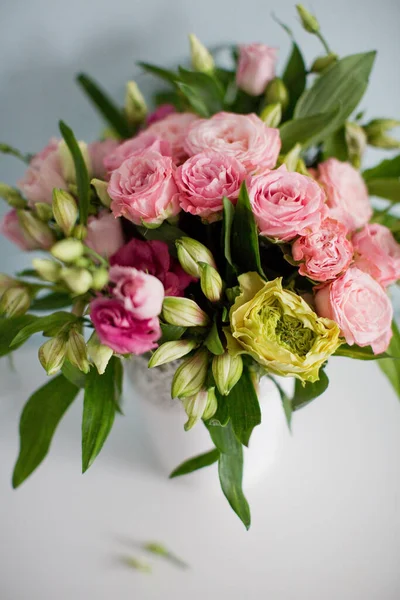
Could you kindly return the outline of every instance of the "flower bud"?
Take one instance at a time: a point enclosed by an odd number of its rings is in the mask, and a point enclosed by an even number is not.
[[[79,240],[83,240],[86,238],[87,234],[87,229],[84,225],[80,224],[79,224],[74,227],[74,228],[72,232],[73,237]]]
[[[164,319],[167,323],[186,327],[203,326],[207,326],[209,323],[209,317],[193,300],[181,297],[165,297],[163,304],[163,310],[162,314]]]
[[[160,346],[153,354],[148,364],[148,368],[153,368],[181,358],[196,348],[198,344],[196,341],[187,339],[188,340],[181,340],[166,342]]]
[[[18,210],[17,212],[20,225],[23,231],[41,247],[46,249],[52,246],[54,242],[54,236],[49,226],[36,217],[33,213],[27,210]]]
[[[147,113],[147,106],[144,98],[138,86],[135,81],[128,81],[126,85],[125,104],[125,113],[128,120],[133,126],[141,123],[145,120]]]
[[[58,152],[62,170],[63,178],[69,183],[76,184],[76,174],[74,162],[70,151],[67,145],[64,140],[60,140],[58,147]],[[85,142],[79,141],[78,144],[81,152],[89,174],[90,174],[91,170],[91,165],[89,153],[87,145]]]
[[[214,356],[212,364],[212,370],[215,382],[220,393],[225,396],[229,394],[231,390],[239,380],[243,371],[243,362],[241,356],[239,355],[235,357],[230,355],[227,351],[223,355]]]
[[[320,28],[318,21],[315,16],[310,13],[302,4],[297,4],[296,8],[301,20],[303,28],[308,32],[314,34],[318,33]]]
[[[35,213],[40,220],[46,223],[53,218],[53,213],[52,208],[49,204],[40,202],[36,202],[38,203],[35,203],[34,208]]]
[[[97,195],[100,201],[105,207],[109,208],[111,204],[111,199],[107,191],[109,183],[95,178],[91,180],[91,184],[95,189]]]
[[[61,268],[61,265],[58,263],[49,259],[38,259],[34,258],[32,262],[34,268],[38,274],[43,280],[51,282],[56,282],[59,280]]]
[[[321,73],[325,70],[332,65],[337,62],[338,58],[337,54],[333,53],[330,53],[326,55],[316,58],[311,67],[310,72],[315,73]]]
[[[367,142],[367,137],[364,130],[361,126],[356,123],[346,122],[345,127],[345,137],[349,156],[350,160],[354,166],[358,169],[361,165],[361,161],[366,148]]]
[[[39,349],[38,353],[39,361],[49,376],[55,374],[60,370],[64,363],[67,351],[67,343],[63,336],[58,336],[51,339],[44,343]]]
[[[200,41],[194,34],[189,34],[190,50],[191,58],[191,62],[193,70],[205,73],[213,73],[215,68],[214,60],[212,56],[208,50]]]
[[[203,348],[195,353],[192,357],[185,359],[175,372],[172,383],[171,390],[171,394],[172,398],[183,398],[195,395],[200,391],[204,384],[207,375],[208,367],[208,360],[209,356],[207,350]]]
[[[90,369],[87,354],[86,344],[83,335],[74,328],[70,329],[69,337],[67,343],[67,348],[66,355],[69,361],[80,370],[86,374]]]
[[[100,375],[104,373],[109,361],[113,355],[113,350],[107,346],[102,344],[97,335],[94,331],[87,344],[87,351],[90,358],[96,367],[98,372]]]
[[[109,274],[107,269],[102,267],[97,267],[92,273],[92,283],[91,287],[95,290],[101,291],[107,284],[109,280]]]
[[[3,273],[0,273],[0,296],[8,289],[11,287],[15,286],[17,282],[9,276]]]
[[[74,239],[67,239],[57,242],[51,249],[51,254],[56,258],[61,261],[69,263],[74,261],[83,255],[84,251],[84,246],[80,240]]]
[[[88,258],[84,256],[77,258],[74,262],[74,266],[78,267],[87,268],[91,267],[93,265],[92,261]]]
[[[69,268],[63,268],[60,273],[61,279],[65,282],[68,287],[74,294],[79,295],[85,294],[91,287],[92,283],[92,277],[91,273],[87,270],[83,268],[75,267]]]
[[[10,287],[4,291],[1,297],[0,304],[0,314],[8,318],[19,316],[26,313],[30,306],[30,296],[28,291],[24,286],[15,285],[14,287]]]
[[[26,207],[27,203],[20,193],[16,189],[11,187],[4,183],[0,183],[0,197],[4,199],[10,206],[17,209],[21,209]]]
[[[210,265],[206,263],[200,262],[199,265],[201,271],[200,276],[200,282],[201,288],[203,293],[209,301],[214,302],[218,302],[221,298],[223,287],[223,283],[221,278],[218,272],[215,268]]]
[[[289,94],[287,88],[282,79],[276,77],[272,80],[271,80],[267,86],[265,93],[265,99],[268,104],[273,104],[280,103],[283,111],[287,108],[289,101]]]
[[[400,122],[393,119],[374,119],[367,124],[364,128],[367,138],[368,144],[375,147],[386,149],[395,149],[400,148],[400,142],[386,133],[393,129],[400,126]]]
[[[65,236],[69,237],[75,225],[78,215],[78,209],[77,204],[73,196],[64,190],[58,189],[53,189],[53,199],[52,206],[54,217],[56,222],[62,230]]]
[[[301,144],[297,143],[285,156],[284,160],[284,164],[286,165],[287,170],[293,172],[297,170],[297,167],[302,147]]]
[[[201,243],[189,237],[183,237],[176,240],[175,244],[177,249],[178,259],[182,267],[187,273],[193,277],[200,278],[200,268],[198,264],[200,262],[207,263],[215,268],[216,266],[213,256],[209,250]]]
[[[279,102],[272,104],[268,104],[262,111],[260,115],[261,120],[264,122],[267,127],[275,128],[279,126],[282,118],[282,106]]]
[[[217,409],[217,400],[214,387],[200,390],[196,395],[183,399],[182,403],[186,412],[188,419],[184,426],[185,431],[189,430],[202,418],[206,420],[210,419],[215,413]]]

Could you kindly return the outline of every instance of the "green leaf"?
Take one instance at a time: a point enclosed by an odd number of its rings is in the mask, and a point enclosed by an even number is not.
[[[291,432],[292,413],[293,415],[292,401],[277,381],[276,379],[270,376],[270,378],[275,384],[278,391],[280,395],[284,412],[288,426],[288,427]]]
[[[296,378],[294,395],[292,399],[292,409],[295,411],[305,406],[318,397],[323,394],[329,385],[329,381],[328,377],[322,368],[320,371],[320,379],[313,383],[307,382],[303,385],[301,381]]]
[[[367,180],[366,184],[370,195],[376,196],[387,199],[393,203],[397,203],[400,202],[400,178],[393,178],[377,179],[373,178]]]
[[[367,87],[370,74],[374,63],[376,52],[370,52],[362,54],[351,55],[340,60],[317,78],[311,88],[304,92],[297,103],[294,113],[296,120],[328,112],[340,105],[340,109],[337,115],[331,122],[324,132],[325,136],[335,131],[344,124],[346,120],[357,106],[362,98]]]
[[[215,386],[215,392],[217,399],[217,410],[211,418],[207,422],[207,426],[218,426],[225,427],[229,421],[230,417],[229,416],[229,411],[228,406],[227,397],[221,395]]]
[[[179,340],[186,331],[185,327],[168,324],[164,324],[160,324],[162,333],[162,337],[158,342],[159,346],[166,342]]]
[[[75,366],[68,360],[65,360],[63,365],[61,371],[65,378],[77,387],[83,389],[86,383],[86,375]]]
[[[62,121],[59,121],[59,127],[60,131],[69,150],[72,156],[75,168],[79,202],[80,220],[81,224],[86,225],[89,211],[90,195],[90,181],[87,167],[78,143],[72,130]]]
[[[217,325],[215,319],[207,337],[205,341],[205,345],[212,354],[216,355],[220,355],[224,353],[224,348],[222,344],[220,339]]]
[[[348,161],[349,157],[347,144],[345,134],[345,128],[341,127],[324,141],[323,152],[323,156],[324,160],[333,157],[341,161]]]
[[[42,331],[45,335],[56,335],[61,328],[69,323],[72,323],[78,319],[76,316],[70,313],[61,311],[51,315],[42,317],[36,317],[23,327],[13,339],[10,345],[14,348],[22,344],[34,334]]]
[[[398,396],[400,399],[400,361],[392,358],[388,358],[383,360],[380,360],[378,364],[383,372],[389,380]],[[395,357],[400,357],[400,333],[397,324],[393,320],[392,326],[393,336],[388,348],[388,353]]]
[[[82,471],[83,473],[90,467],[101,450],[111,430],[114,420],[118,404],[119,393],[118,388],[118,381],[116,384],[116,358],[112,357],[108,364],[104,375],[99,375],[96,368],[92,368],[86,378],[82,424]]]
[[[385,353],[379,354],[378,355],[374,354],[370,346],[366,347],[360,347],[355,345],[351,346],[347,344],[343,344],[335,351],[334,356],[348,357],[349,358],[363,360],[376,360],[389,357],[389,355]],[[398,356],[400,357],[400,352]]]
[[[245,182],[243,182],[241,186],[238,200],[235,209],[231,233],[231,250],[233,262],[239,269],[241,273],[252,271],[257,271],[261,276],[265,278],[261,265],[257,227],[253,215]]]
[[[261,423],[261,412],[258,398],[249,373],[247,369],[244,369],[241,378],[232,389],[228,396],[226,397],[230,419],[234,431],[237,438],[243,445],[248,446],[251,435],[254,428]]]
[[[30,309],[36,311],[44,311],[63,308],[71,306],[72,300],[70,294],[62,292],[53,292],[40,298],[35,299],[31,304]]]
[[[306,85],[306,80],[307,72],[304,60],[301,52],[297,44],[293,42],[291,55],[290,56],[284,72],[282,78],[289,92],[289,104],[284,114],[290,117],[293,113],[297,102],[304,90]]]
[[[8,354],[16,349],[23,344],[23,341],[11,347],[11,343],[17,335],[19,331],[37,319],[34,315],[27,314],[18,317],[10,318],[0,318],[0,357]]]
[[[398,155],[391,159],[387,159],[383,161],[373,168],[363,171],[363,176],[366,181],[373,179],[383,179],[400,178],[400,155]]]
[[[122,111],[108,96],[98,85],[95,81],[85,74],[81,73],[76,78],[78,83],[89,98],[96,109],[117,134],[122,138],[129,138],[133,133]]]
[[[195,471],[211,465],[218,461],[220,454],[218,449],[214,448],[214,449],[206,453],[199,455],[188,460],[179,465],[176,469],[173,470],[169,477],[170,479],[191,473]]]
[[[211,114],[221,111],[223,109],[224,91],[218,80],[216,78],[209,74],[196,71],[192,71],[179,67],[179,78],[181,82],[189,86],[194,90],[196,94],[204,103]]]
[[[340,106],[337,106],[333,109],[325,112],[302,118],[296,118],[290,121],[285,122],[280,128],[280,134],[282,142],[282,152],[286,154],[295,144],[300,143],[303,147],[307,147],[318,140],[322,140],[329,131],[332,123],[336,118],[340,111]]]
[[[251,522],[250,510],[242,489],[243,467],[243,451],[242,446],[237,439],[230,422],[224,427],[207,425],[208,430],[216,447],[220,452],[218,464],[220,482],[222,490],[230,505],[248,530]]]
[[[180,238],[186,235],[182,230],[177,227],[166,222],[163,222],[161,226],[156,229],[151,229],[143,227],[136,227],[146,240],[158,240],[167,243],[169,250],[170,254],[175,257],[177,256],[176,252],[175,241]]]
[[[172,84],[172,85],[176,86],[177,74],[170,70],[164,69],[154,65],[144,62],[138,62],[137,64],[144,70],[149,73],[157,77],[162,79],[168,83]]]
[[[231,201],[227,197],[223,197],[223,221],[224,251],[224,255],[228,263],[233,266],[231,251],[231,238],[232,226],[234,218],[234,213],[235,209]]]
[[[61,375],[50,381],[34,393],[29,399],[22,412],[19,429],[20,437],[20,446],[19,455],[14,470],[12,482],[14,488],[18,487],[39,465],[48,453],[52,438],[59,423],[64,414],[80,390]]]
[[[211,112],[202,98],[198,94],[196,88],[185,83],[177,82],[178,87],[194,111],[196,113],[202,117],[207,118],[211,116]]]

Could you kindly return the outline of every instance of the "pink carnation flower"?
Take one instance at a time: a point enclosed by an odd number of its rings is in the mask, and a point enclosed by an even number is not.
[[[116,252],[124,243],[124,239],[120,220],[115,218],[114,215],[107,210],[103,210],[96,216],[90,216],[88,220],[87,231],[87,236],[85,239],[85,244],[99,254],[104,257],[108,258]]]
[[[135,318],[143,320],[152,318],[157,316],[161,313],[164,296],[164,288],[159,279],[149,274],[130,267],[112,266],[109,273],[110,281],[116,284],[113,290],[113,295],[124,303],[125,309],[131,312]]]
[[[150,149],[159,152],[163,155],[167,156],[171,156],[171,148],[169,142],[163,141],[155,135],[146,131],[144,131],[138,135],[125,141],[114,148],[112,152],[106,155],[104,159],[104,164],[108,172],[111,172],[119,168],[125,160],[145,150]]]
[[[157,121],[149,126],[146,130],[146,134],[151,134],[164,141],[169,143],[171,149],[172,157],[175,163],[179,164],[185,160],[188,155],[184,147],[186,136],[190,126],[195,122],[199,120],[198,116],[192,113],[185,112],[183,113],[173,113],[162,119]]]
[[[53,138],[45,148],[33,157],[23,177],[17,182],[17,186],[26,198],[31,207],[38,202],[52,204],[52,193],[54,188],[64,189],[68,189],[67,184],[62,174],[62,168],[58,150],[58,140]]]
[[[400,277],[400,246],[396,241],[388,228],[382,225],[376,223],[367,225],[364,229],[354,235],[352,239],[355,251],[355,263],[358,268],[368,273],[378,281],[381,285],[385,287],[397,281]]]
[[[276,49],[267,46],[263,44],[255,43],[247,45],[241,45],[239,48],[239,55],[238,66],[236,76],[236,82],[237,86],[251,96],[257,96],[262,94],[266,88],[267,84],[275,77],[276,53]]]

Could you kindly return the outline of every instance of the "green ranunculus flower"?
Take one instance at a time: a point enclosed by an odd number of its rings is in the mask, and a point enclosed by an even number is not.
[[[250,355],[270,372],[282,376],[293,376],[303,381],[313,382],[319,379],[319,368],[340,345],[340,329],[334,321],[319,317],[301,297],[291,291],[283,289],[281,277],[266,283],[255,271],[239,276],[240,293],[230,311],[231,328],[225,328],[229,353],[234,356],[245,353]]]

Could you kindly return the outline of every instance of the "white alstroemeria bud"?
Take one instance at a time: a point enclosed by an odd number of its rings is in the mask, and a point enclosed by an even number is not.
[[[17,211],[19,223],[23,231],[31,238],[42,248],[46,249],[52,246],[54,242],[54,235],[48,225],[44,223],[30,211],[26,210],[19,210]]]
[[[68,263],[74,262],[74,261],[82,256],[84,252],[84,247],[83,243],[79,240],[75,239],[66,239],[60,241],[53,245],[51,249],[51,254],[56,258],[61,261]]]
[[[21,209],[26,208],[27,204],[26,200],[22,197],[18,190],[4,183],[0,183],[0,197],[6,201],[9,205],[14,208]]]
[[[215,382],[220,393],[225,396],[229,394],[231,390],[241,377],[243,370],[243,362],[240,355],[235,357],[230,355],[227,351],[226,353],[216,356],[214,356],[212,364],[212,370]]]
[[[52,219],[53,217],[53,213],[52,208],[49,204],[45,203],[37,202],[34,206],[34,211],[37,216],[41,221],[46,223]]]
[[[279,103],[281,106],[283,111],[287,108],[289,101],[289,93],[287,88],[285,84],[282,79],[276,77],[269,82],[265,91],[265,99],[268,104],[274,104]]]
[[[109,208],[111,204],[111,199],[107,191],[109,183],[96,178],[91,180],[91,184],[95,189],[97,195],[100,201],[105,207]]]
[[[105,371],[110,359],[113,355],[113,350],[107,346],[101,343],[96,332],[93,332],[87,344],[87,350],[89,357],[96,367],[99,374],[103,374]]]
[[[90,371],[90,367],[87,354],[87,350],[85,340],[82,334],[78,332],[75,328],[72,328],[69,333],[69,337],[67,343],[67,348],[66,355],[69,361],[80,370],[86,374]]]
[[[32,262],[33,267],[41,278],[46,281],[53,282],[57,282],[60,277],[61,265],[53,260],[47,259],[41,259],[35,258]]]
[[[182,400],[188,419],[184,426],[185,431],[189,430],[201,419],[208,420],[214,415],[217,409],[217,400],[214,387],[200,390],[197,394]]]
[[[318,33],[320,29],[319,23],[315,16],[310,13],[302,4],[296,4],[296,8],[300,17],[303,28],[308,32],[312,34]]]
[[[142,123],[145,119],[148,112],[146,102],[136,82],[134,81],[128,81],[126,85],[125,102],[125,113],[128,120],[132,125],[136,125]]]
[[[62,336],[58,336],[45,342],[39,349],[38,353],[39,361],[49,376],[53,375],[61,369],[65,361],[67,350],[67,344],[65,338]]]
[[[282,106],[280,102],[274,102],[276,103],[266,105],[262,111],[260,115],[261,120],[264,122],[267,127],[274,128],[278,127],[281,121],[282,117]]]
[[[79,240],[84,240],[87,236],[87,227],[82,224],[77,224],[74,228],[72,232],[72,236],[76,239]]]
[[[100,291],[107,285],[109,281],[109,273],[107,269],[103,267],[97,267],[92,273],[92,283],[91,287],[95,290]]]
[[[153,354],[148,364],[148,368],[153,368],[181,358],[189,353],[199,345],[196,341],[187,339],[188,340],[181,340],[166,342],[159,347]]]
[[[355,167],[355,168],[359,169],[361,165],[362,158],[367,146],[367,136],[364,130],[361,126],[356,123],[346,122],[345,127],[345,138],[347,146],[349,156],[350,160]]]
[[[22,315],[26,313],[30,306],[30,296],[27,289],[21,285],[14,285],[16,286],[10,287],[3,292],[0,302],[0,314],[9,318]]]
[[[11,287],[16,287],[17,283],[14,279],[7,275],[3,273],[0,273],[0,296],[8,289]]]
[[[79,267],[73,267],[69,268],[63,268],[60,273],[61,278],[72,292],[77,295],[83,295],[91,288],[92,284],[92,277],[91,273],[87,270],[83,268]]]
[[[284,164],[285,164],[288,171],[293,171],[294,173],[297,169],[298,162],[299,160],[302,147],[301,144],[298,143],[293,146],[293,148],[285,155],[284,160]]]
[[[203,386],[206,378],[208,369],[209,355],[206,349],[202,348],[196,352],[193,356],[184,360],[175,373],[172,381],[171,394],[172,398],[182,398],[192,396],[198,393]]]
[[[221,277],[218,272],[215,268],[205,263],[198,263],[201,271],[200,278],[200,283],[203,293],[210,302],[218,302],[221,298],[223,287],[223,283]]]
[[[193,70],[205,73],[213,73],[215,69],[215,63],[213,58],[211,54],[208,50],[200,41],[195,34],[189,34],[190,50],[191,58],[191,62]]]
[[[70,151],[67,145],[64,140],[60,140],[58,147],[58,152],[60,160],[62,171],[63,176],[66,181],[73,184],[76,183],[76,174],[74,162]],[[88,171],[90,176],[91,170],[91,163],[87,144],[83,141],[79,141],[78,144]]]
[[[76,201],[73,196],[64,190],[58,189],[53,189],[53,199],[52,206],[54,217],[56,222],[62,230],[65,236],[69,237],[76,223],[78,215],[78,209]]]
[[[198,263],[203,262],[208,264],[216,268],[216,265],[212,253],[201,243],[189,237],[183,237],[176,240],[175,244],[177,249],[178,259],[183,269],[190,275],[197,278],[200,278],[200,269]]]
[[[166,297],[163,302],[163,309],[162,314],[165,321],[170,324],[186,327],[203,326],[207,326],[210,320],[207,314],[191,299],[180,297]]]

